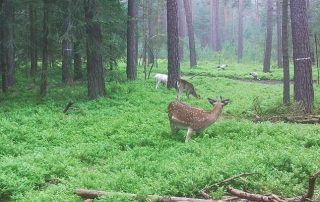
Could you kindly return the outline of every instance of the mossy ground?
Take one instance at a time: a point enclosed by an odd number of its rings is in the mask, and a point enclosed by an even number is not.
[[[28,81],[21,76],[17,88],[13,89],[6,95],[1,95],[0,122],[0,200],[25,201],[83,201],[73,194],[74,189],[83,188],[134,193],[141,195],[152,194],[198,197],[198,191],[207,185],[244,172],[252,172],[258,174],[231,182],[234,187],[261,193],[273,193],[285,196],[293,196],[300,195],[306,191],[308,178],[320,168],[320,127],[316,125],[305,125],[282,123],[253,123],[249,118],[255,114],[256,99],[262,114],[273,114],[287,109],[282,107],[282,84],[272,85],[244,82],[233,78],[250,79],[249,72],[263,69],[255,64],[245,65],[232,64],[224,71],[217,70],[213,62],[200,62],[197,68],[190,70],[187,63],[182,65],[182,74],[207,72],[211,76],[197,76],[190,80],[203,99],[198,100],[194,98],[188,99],[184,96],[183,101],[195,106],[209,110],[210,106],[205,98],[222,96],[232,101],[224,110],[220,119],[202,134],[193,138],[189,143],[183,144],[186,131],[182,131],[175,137],[171,137],[167,115],[167,105],[176,98],[175,90],[169,90],[163,86],[156,90],[153,77],[145,82],[140,67],[138,81],[122,82],[113,81],[125,78],[123,65],[111,77],[107,76],[107,96],[93,101],[86,99],[86,82],[75,83],[72,87],[64,87],[58,78],[51,75],[49,94],[45,99],[38,98],[38,88],[31,89]],[[274,69],[268,75],[260,72],[262,80],[282,79],[282,69]],[[319,87],[315,84],[315,113],[319,112]],[[161,61],[154,72],[166,72],[165,62]],[[62,113],[65,106],[71,100],[75,103],[66,114]],[[129,201],[129,199],[102,198],[101,201]],[[221,189],[213,190],[213,195],[219,195]],[[52,70],[53,75],[58,75],[56,70]]]

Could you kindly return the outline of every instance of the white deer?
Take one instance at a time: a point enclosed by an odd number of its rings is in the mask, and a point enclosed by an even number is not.
[[[215,122],[219,117],[224,106],[225,106],[231,101],[228,99],[224,99],[220,98],[220,100],[215,100],[208,97],[209,104],[213,105],[213,109],[209,112],[199,108],[192,107],[184,103],[176,101],[170,103],[168,107],[168,114],[172,135],[176,134],[180,129],[188,129],[186,137],[185,142],[188,142],[192,137],[193,133],[199,133],[201,132]]]
[[[201,98],[200,97],[196,92],[194,88],[193,84],[185,80],[181,79],[180,78],[177,82],[177,100],[180,100],[181,94],[184,92],[186,92],[187,98],[188,96],[188,99],[190,94],[195,97],[197,98]]]
[[[156,85],[156,89],[158,88],[161,83],[164,83],[162,84],[167,85],[168,77],[166,74],[161,74],[159,73],[155,75]]]

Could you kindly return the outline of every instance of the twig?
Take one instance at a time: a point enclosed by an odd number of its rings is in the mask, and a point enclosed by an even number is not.
[[[66,113],[69,109],[74,103],[72,101],[68,101],[70,102],[68,103],[63,111],[63,113]]]
[[[314,194],[314,191],[317,178],[320,176],[320,171],[317,172],[317,173],[310,177],[309,181],[309,185],[307,193],[303,196],[303,198],[304,200],[309,199],[311,201]]]

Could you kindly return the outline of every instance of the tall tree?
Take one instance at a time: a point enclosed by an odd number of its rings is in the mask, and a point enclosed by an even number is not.
[[[273,0],[267,0],[267,27],[265,44],[264,61],[263,68],[263,72],[270,72],[270,62],[271,58],[272,42],[272,31],[273,25],[272,27],[273,4]]]
[[[154,55],[152,47],[152,41],[151,43],[152,38],[154,35],[155,31],[154,26],[153,13],[152,2],[154,1],[148,0],[147,1],[147,47],[148,45],[147,50],[148,60],[148,64],[153,64],[154,62]]]
[[[190,1],[188,0],[184,0],[184,4],[186,20],[187,24],[188,34],[189,41],[190,61],[190,67],[194,67],[197,65],[196,56],[195,41],[194,37],[194,33],[192,17]]]
[[[281,32],[282,25],[282,21],[281,23],[282,17],[281,18],[282,12],[282,4],[280,0],[277,0],[276,3],[276,9],[277,27],[277,64],[279,68],[282,68],[283,66],[282,48],[282,30]]]
[[[6,58],[5,48],[4,37],[4,31],[5,27],[4,24],[5,23],[0,23],[0,59],[1,77],[2,81],[1,82],[2,92],[6,93],[8,90],[7,79],[7,75]],[[4,5],[3,0],[0,0],[0,4],[1,8],[0,13],[0,20],[3,22],[5,18],[3,10],[4,10]]]
[[[290,82],[289,67],[289,63],[288,44],[288,0],[283,0],[282,7],[282,47],[283,67],[283,83],[284,81],[283,88],[283,102],[286,106],[287,105],[290,103]]]
[[[105,95],[105,87],[103,67],[102,58],[102,42],[101,26],[98,20],[97,22],[98,6],[98,0],[84,0],[85,16],[86,23],[87,43],[87,63],[88,85],[88,95],[90,99],[95,99],[99,97]]]
[[[186,15],[184,9],[184,0],[177,0],[178,10],[178,26],[179,38],[181,43],[179,43],[179,56],[180,62],[183,58],[184,54],[184,46],[183,39],[185,38],[186,32]]]
[[[127,79],[131,80],[135,80],[137,76],[136,58],[137,56],[136,43],[137,43],[136,39],[137,39],[136,35],[137,29],[136,25],[138,24],[136,23],[137,17],[137,7],[136,0],[128,0],[128,14],[129,20],[128,18],[127,33]]]
[[[212,0],[211,3],[211,35],[210,39],[211,43],[211,46],[214,51],[220,51],[221,49],[220,38],[220,34],[219,17],[219,0]]]
[[[40,96],[43,97],[47,95],[47,91],[48,75],[48,64],[49,56],[48,49],[49,43],[48,45],[49,26],[49,6],[50,8],[49,1],[51,0],[43,0],[43,28],[42,51],[42,68],[41,73],[40,92]]]
[[[177,4],[176,0],[167,0],[167,33],[168,41],[167,39],[168,53],[168,78],[167,87],[170,88],[175,88],[176,86],[176,82],[180,77],[180,73],[179,52],[179,47],[178,26]]]
[[[64,0],[63,3],[64,14],[63,12],[64,19],[63,26],[64,35],[63,33],[62,50],[63,55],[62,66],[62,80],[64,84],[70,84],[73,82],[72,67],[72,57],[73,53],[72,42],[72,31],[71,12],[71,8],[72,4],[71,0]]]
[[[5,18],[4,23],[5,28],[4,31],[4,40],[6,52],[6,56],[7,74],[7,82],[8,86],[12,86],[15,85],[16,81],[15,74],[15,70],[14,41],[14,2],[11,0],[4,0],[3,4],[4,8],[4,14]]]
[[[306,9],[306,0],[290,0],[290,8],[292,32],[293,51],[294,67],[294,94],[295,100],[303,106],[306,113],[311,113],[312,111],[314,97],[312,75],[310,47],[309,36],[308,23]]]
[[[29,5],[29,10],[30,34],[30,47],[29,47],[31,66],[30,71],[30,75],[32,79],[32,82],[35,83],[35,79],[37,70],[37,39],[36,20],[36,11],[35,6],[33,2],[30,2]]]
[[[238,48],[237,52],[238,58],[238,62],[239,64],[242,60],[243,56],[243,16],[244,18],[243,11],[244,7],[243,2],[245,0],[239,0],[238,11],[238,42]]]

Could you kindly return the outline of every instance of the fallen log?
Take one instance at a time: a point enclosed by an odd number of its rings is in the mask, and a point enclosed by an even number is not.
[[[68,103],[63,111],[63,113],[66,113],[69,109],[74,103],[72,101],[68,101],[70,102]]]
[[[281,198],[275,195],[265,196],[267,195],[255,194],[246,192],[230,187],[228,187],[227,190],[227,192],[234,196],[251,201],[271,202],[287,202],[287,200]]]
[[[75,189],[74,193],[79,196],[86,200],[89,199],[94,199],[102,196],[113,197],[115,196],[132,198],[141,198],[141,196],[139,197],[139,195],[135,194],[127,193],[115,192],[99,191],[95,190],[79,189]],[[181,197],[165,196],[151,195],[147,195],[146,198],[148,201],[167,202],[227,202],[224,200],[220,200],[202,199],[191,198]]]

